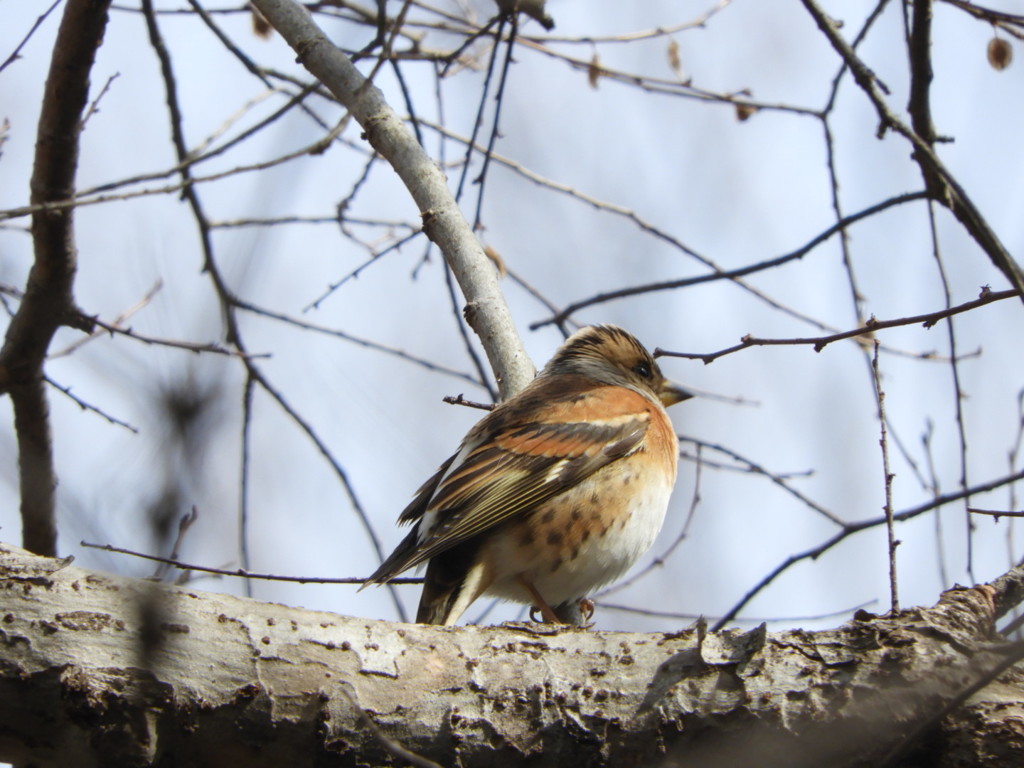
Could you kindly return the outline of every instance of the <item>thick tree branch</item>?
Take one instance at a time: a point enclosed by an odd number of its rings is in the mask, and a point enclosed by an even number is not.
[[[933,122],[930,101],[930,91],[933,74],[931,62],[931,42],[932,4],[931,0],[915,0],[912,7],[912,22],[908,44],[910,71],[910,90],[908,108],[914,131],[928,146],[933,146],[937,138]]]
[[[391,164],[410,192],[420,211],[425,232],[441,250],[458,281],[467,302],[464,311],[467,319],[481,340],[495,375],[502,398],[506,398],[526,385],[533,377],[534,369],[521,343],[498,283],[498,276],[493,264],[486,256],[451,194],[444,174],[386,102],[382,94],[322,32],[306,10],[291,0],[254,0],[254,4],[296,52],[299,60],[355,117],[373,148]]]
[[[611,633],[519,624],[455,629],[362,620],[91,572],[0,544],[0,760],[41,765],[320,765],[391,764],[394,745],[445,765],[619,765],[746,765],[773,766],[870,765],[955,697],[1005,663],[1004,645],[993,642],[994,615],[1020,596],[1023,567],[984,587],[948,591],[936,606],[879,618],[866,614],[836,630],[706,633],[700,628],[668,634]],[[911,765],[938,742],[958,753],[957,766],[1014,766],[1013,735],[1005,732],[1007,718],[1024,711],[1024,673],[1013,667],[923,734],[900,765]],[[979,728],[987,714],[1002,713],[1002,719]]]
[[[34,260],[19,310],[11,320],[0,355],[0,392],[12,395],[19,452],[19,477],[24,546],[40,554],[56,554],[55,500],[56,475],[53,463],[49,418],[43,378],[43,362],[54,333],[63,324],[91,331],[91,325],[75,307],[72,290],[76,266],[72,207],[43,208],[32,213]],[[42,102],[31,186],[31,205],[38,206],[72,199],[79,151],[81,118],[87,103],[90,71],[106,26],[109,0],[69,0],[58,32]]]

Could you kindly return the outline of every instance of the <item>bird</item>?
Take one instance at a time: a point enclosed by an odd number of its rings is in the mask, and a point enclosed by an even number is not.
[[[665,408],[693,396],[691,392],[665,378],[651,353],[630,333],[612,324],[583,327],[566,340],[538,375],[522,391],[496,406],[466,434],[457,451],[420,487],[397,521],[413,528],[363,585],[384,584],[410,568],[427,563],[416,621],[422,624],[454,625],[475,600],[484,595],[533,606],[546,622],[565,623],[593,608],[585,596],[622,576],[652,545],[662,525],[677,473],[678,439]]]

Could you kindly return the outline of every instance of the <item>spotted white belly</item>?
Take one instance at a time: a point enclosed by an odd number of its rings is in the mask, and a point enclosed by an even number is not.
[[[582,484],[546,502],[520,522],[510,525],[505,535],[492,536],[487,545],[489,552],[483,559],[490,564],[491,584],[484,594],[522,603],[534,602],[521,583],[522,578],[531,583],[550,606],[583,597],[623,576],[652,545],[660,530],[665,516],[674,479],[661,472],[644,473],[638,467],[624,474],[620,467],[609,467],[601,470]]]

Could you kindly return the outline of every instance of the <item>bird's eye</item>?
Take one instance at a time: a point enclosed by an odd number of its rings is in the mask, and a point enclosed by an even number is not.
[[[633,371],[641,377],[645,379],[650,379],[652,376],[651,364],[646,361],[642,361],[633,367]]]

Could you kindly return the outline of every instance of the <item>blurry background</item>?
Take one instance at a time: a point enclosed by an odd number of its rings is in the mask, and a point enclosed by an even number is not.
[[[177,552],[185,562],[307,577],[367,576],[380,561],[370,530],[386,555],[405,533],[393,523],[416,489],[454,449],[481,412],[441,402],[447,394],[489,400],[460,332],[461,297],[450,297],[442,258],[419,231],[419,214],[389,166],[372,157],[354,121],[310,154],[344,119],[344,110],[321,92],[302,92],[312,81],[277,34],[256,35],[251,11],[237,3],[204,3],[208,22],[185,0],[160,0],[154,17],[168,49],[199,198],[211,226],[215,269],[242,305],[234,310],[245,349],[263,380],[252,384],[225,333],[224,307],[204,262],[196,217],[181,197],[162,73],[137,4],[116,5],[92,75],[94,107],[85,127],[79,173],[77,302],[83,310],[149,338],[198,345],[201,352],[109,334],[59,333],[46,372],[74,397],[50,389],[59,489],[60,551],[89,568],[150,576],[154,564],[80,546],[82,540],[167,555],[183,514],[199,511]],[[483,154],[473,153],[461,200],[471,223],[482,191],[479,237],[508,268],[502,285],[530,354],[540,367],[564,338],[552,312],[609,291],[737,269],[801,249],[844,217],[925,187],[907,141],[889,130],[879,139],[877,115],[801,2],[679,0],[626,3],[549,0],[553,31],[523,16],[500,103],[500,129],[484,185],[475,184]],[[885,487],[870,347],[848,339],[825,346],[755,346],[713,361],[664,358],[665,374],[709,395],[672,409],[683,452],[677,489],[662,535],[626,585],[599,598],[597,627],[670,631],[698,615],[722,617],[778,567],[842,534],[842,525],[882,517]],[[707,354],[734,345],[747,333],[760,338],[814,337],[960,304],[1010,286],[948,211],[917,200],[886,206],[778,268],[592,304],[571,314],[562,328],[597,322],[621,324],[652,348]],[[878,332],[895,512],[906,512],[968,487],[997,483],[968,503],[989,510],[1021,509],[1008,477],[1021,471],[1022,303],[1008,298],[925,328],[918,324]],[[935,3],[932,106],[942,157],[1012,254],[1024,243],[1021,65],[998,70],[986,54],[994,35],[1016,47],[1017,25],[997,27],[951,0]],[[410,2],[402,32],[373,79],[457,185],[480,108],[479,145],[490,141],[509,25],[488,80],[496,25],[465,49],[443,77],[444,61],[497,12],[492,2]],[[889,607],[886,531],[875,525],[783,570],[743,606],[734,624],[769,619],[773,626],[835,626],[859,606],[881,613]],[[968,515],[962,497],[897,525],[899,583],[903,605],[932,603],[944,587],[993,579],[1022,557],[1019,522]],[[57,6],[0,74],[0,211],[26,206],[40,99],[62,6]],[[906,121],[908,59],[902,3],[825,2],[848,41],[864,33],[857,52],[889,89],[888,107]],[[260,599],[378,618],[399,618],[393,596],[414,613],[419,587],[369,589],[252,581],[247,588]],[[15,311],[33,257],[27,216],[0,214],[0,291],[8,312]],[[374,39],[374,3],[335,2],[321,6],[315,17],[337,46],[356,52]],[[0,538],[20,541],[14,432],[8,417],[0,433],[5,500],[0,506]],[[7,59],[46,9],[39,3],[7,3],[0,58]],[[466,617],[493,622],[524,615],[520,607],[479,602]],[[196,588],[246,593],[246,582],[195,575]],[[405,3],[386,3],[392,20]]]

